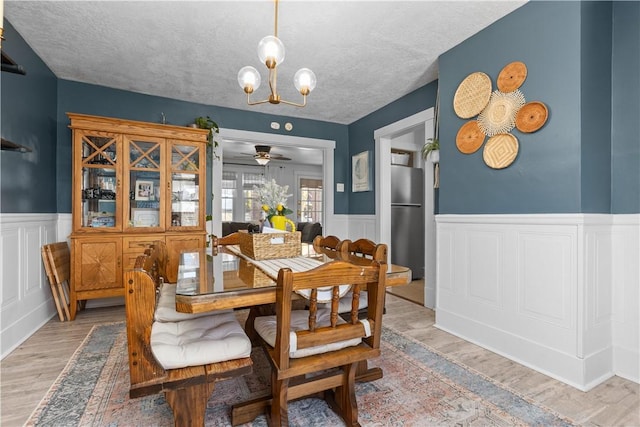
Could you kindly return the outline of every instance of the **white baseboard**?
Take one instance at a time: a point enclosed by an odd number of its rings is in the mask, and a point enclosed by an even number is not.
[[[470,318],[451,313],[445,310],[438,309],[435,327],[452,334],[507,358],[581,390],[587,391],[599,383],[613,376],[613,372],[608,373],[587,384],[582,382],[582,372],[586,361],[551,348],[541,346],[537,343],[522,337],[476,321]]]

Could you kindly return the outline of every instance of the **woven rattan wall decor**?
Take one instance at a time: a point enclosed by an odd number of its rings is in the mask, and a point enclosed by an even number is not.
[[[511,134],[514,128],[525,134],[536,132],[544,126],[548,118],[548,110],[546,105],[539,101],[526,102],[524,94],[519,90],[527,78],[528,72],[526,65],[518,60],[504,66],[497,78],[497,90],[493,91],[491,79],[487,74],[480,72],[470,73],[459,85],[455,93],[453,102],[454,110],[461,119],[473,119],[464,123],[459,129],[456,139],[456,146],[462,154],[471,154],[479,150],[484,144],[483,159],[486,165],[494,169],[504,169],[513,163],[517,158],[520,146],[517,138]],[[485,136],[489,138],[485,145]]]

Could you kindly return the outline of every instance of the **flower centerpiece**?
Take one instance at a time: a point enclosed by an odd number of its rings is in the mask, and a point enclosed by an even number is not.
[[[266,213],[266,217],[269,222],[272,223],[272,216],[285,216],[294,212],[286,206],[287,199],[293,195],[287,193],[288,189],[288,185],[282,186],[278,185],[274,178],[270,181],[260,186],[254,186],[253,188],[257,195],[257,197],[262,206],[262,210]]]

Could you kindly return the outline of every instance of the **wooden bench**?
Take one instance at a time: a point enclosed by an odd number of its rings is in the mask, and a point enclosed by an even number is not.
[[[165,369],[155,356],[152,346],[152,330],[156,321],[156,310],[162,287],[171,280],[175,284],[177,273],[167,274],[168,257],[166,248],[162,242],[156,242],[148,253],[137,257],[134,270],[124,273],[129,366],[131,383],[130,397],[134,398],[162,392],[173,411],[175,426],[203,426],[207,402],[214,389],[215,382],[250,373],[252,369],[252,362],[250,357],[237,358],[230,360],[172,369]],[[206,320],[214,322],[223,315],[212,312]],[[163,326],[178,326],[166,321]],[[174,323],[187,322],[192,320],[178,320]]]

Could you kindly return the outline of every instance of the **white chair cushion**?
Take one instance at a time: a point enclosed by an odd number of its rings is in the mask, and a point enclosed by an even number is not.
[[[176,290],[177,284],[163,283],[160,287],[159,295],[154,316],[154,320],[160,322],[175,322],[207,316],[214,314],[213,312],[193,313],[183,313],[177,312],[175,306]],[[227,310],[216,312],[216,314],[227,312],[231,310]]]
[[[189,366],[195,366],[240,358],[249,357],[251,352],[251,343],[232,311],[226,313],[218,314],[175,322],[154,322],[152,326],[150,342],[153,355],[164,369],[174,369]]]
[[[289,356],[292,358],[300,358],[322,353],[339,350],[346,347],[355,346],[361,343],[361,338],[355,338],[325,345],[316,346],[303,349],[296,349],[292,341],[291,350]],[[276,339],[276,315],[257,317],[254,322],[254,327],[256,331],[270,346],[274,347]],[[291,313],[291,332],[303,330],[308,330],[308,326],[309,310],[293,310]],[[326,326],[330,326],[330,309],[319,308],[317,312],[316,322],[318,327]],[[346,323],[342,318],[338,317],[338,324]]]

